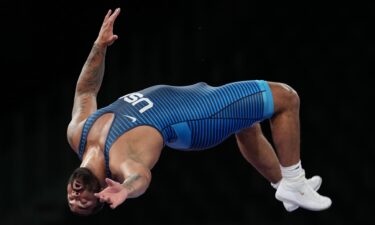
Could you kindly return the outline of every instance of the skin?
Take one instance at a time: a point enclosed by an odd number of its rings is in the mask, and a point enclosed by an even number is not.
[[[102,189],[99,193],[91,193],[85,190],[79,181],[75,180],[67,186],[67,197],[71,211],[81,214],[89,214],[94,206],[97,199],[108,204],[113,209],[117,207],[128,198],[135,198],[143,194],[147,189],[151,181],[151,170],[159,159],[163,146],[163,138],[157,130],[148,126],[139,126],[125,133],[116,140],[111,148],[109,165],[113,179],[106,178],[105,173],[104,144],[114,117],[113,113],[107,113],[98,118],[93,125],[88,135],[86,146],[80,167],[87,167],[99,179]],[[270,119],[273,138],[277,152],[277,156],[271,145],[263,135],[260,125],[257,124],[250,128],[244,129],[236,134],[239,149],[246,160],[250,163],[267,179],[271,182],[276,183],[281,180],[280,164],[284,166],[293,165],[299,161],[299,99],[297,93],[285,84],[269,82],[273,95],[275,112],[274,116]],[[109,10],[104,19],[99,34],[83,67],[77,82],[72,113],[72,118],[68,126],[67,133],[68,141],[73,150],[78,153],[80,139],[83,126],[88,116],[97,111],[97,96],[104,76],[105,58],[107,47],[112,45],[119,37],[113,33],[113,25],[120,12],[119,7],[115,11]]]
[[[67,191],[68,195],[67,198],[70,209],[74,212],[77,212],[78,214],[87,215],[91,214],[91,213],[94,208],[96,204],[97,199],[91,193],[84,189],[82,185],[79,181],[75,180],[72,185],[68,185],[67,187]]]
[[[255,124],[254,126],[242,130],[236,134],[236,138],[240,151],[246,160],[250,163],[269,181],[273,183],[278,183],[282,178],[280,169],[280,165],[285,166],[295,165],[300,159],[300,135],[299,112],[299,98],[296,92],[291,88],[284,84],[272,82],[267,82],[270,86],[274,100],[274,114],[270,120],[272,136],[276,151],[275,150],[263,134],[260,124]]]

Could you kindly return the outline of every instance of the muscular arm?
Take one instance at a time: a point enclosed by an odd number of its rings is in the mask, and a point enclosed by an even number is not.
[[[128,198],[135,198],[143,194],[147,189],[151,181],[151,174],[150,170],[146,168],[142,165],[138,163],[134,162],[130,162],[132,163],[124,163],[121,167],[122,172],[126,178],[122,184],[122,186],[126,189],[128,194]]]
[[[151,172],[145,167],[141,164],[132,160],[128,160],[121,164],[120,167],[119,176],[116,176],[117,180],[123,180],[122,183],[106,178],[107,187],[100,192],[94,195],[102,202],[108,203],[111,208],[115,208],[129,198],[135,198],[141,195],[145,192],[149,185],[151,180]]]
[[[99,44],[95,42],[87,59],[84,65],[78,80],[76,88],[76,95],[88,93],[96,95],[98,92],[101,85],[104,73],[105,56],[107,47]]]
[[[113,26],[116,19],[120,12],[119,7],[112,13],[111,9],[106,14],[97,38],[94,43],[89,55],[85,62],[78,79],[76,86],[72,114],[72,118],[69,124],[67,131],[68,140],[73,149],[77,151],[80,137],[80,128],[82,128],[82,122],[91,114],[97,110],[97,105],[96,98],[102,83],[105,65],[105,59],[107,47],[113,44],[118,38],[118,36],[113,34]]]
[[[72,115],[73,119],[81,120],[85,118],[97,109],[96,101],[96,97],[101,85],[104,76],[105,60],[106,51],[107,47],[99,44],[95,42],[87,59],[83,67],[77,82],[75,94],[73,110]],[[75,117],[84,117],[82,118],[74,118]]]

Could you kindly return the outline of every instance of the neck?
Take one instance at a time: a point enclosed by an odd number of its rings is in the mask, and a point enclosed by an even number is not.
[[[105,166],[104,155],[102,151],[98,148],[92,147],[94,148],[90,148],[86,149],[85,153],[82,160],[80,167],[84,167],[89,169],[99,180],[102,187],[106,186],[105,185],[105,176],[106,178],[105,171]]]

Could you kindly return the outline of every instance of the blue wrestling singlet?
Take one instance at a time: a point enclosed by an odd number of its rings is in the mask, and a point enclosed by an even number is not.
[[[131,93],[121,97],[111,104],[93,113],[86,121],[82,132],[79,149],[79,156],[81,160],[86,145],[86,141],[89,130],[97,118],[106,113],[114,113],[115,115],[105,143],[105,155],[108,172],[109,150],[116,139],[131,129],[143,125],[152,126],[160,132],[164,140],[164,144],[173,149],[186,150],[197,150],[210,148],[217,145],[236,132],[240,130],[251,126],[255,123],[271,117],[274,111],[272,93],[267,83],[261,80],[235,82],[216,87],[211,86],[202,82],[187,86],[156,85],[137,92]]]

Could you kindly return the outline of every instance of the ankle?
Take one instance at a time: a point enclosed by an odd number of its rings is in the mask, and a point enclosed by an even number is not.
[[[291,179],[299,177],[304,173],[304,171],[301,164],[301,161],[299,161],[295,164],[290,166],[283,167],[285,166],[280,165],[281,173],[283,178],[287,179]]]
[[[288,183],[292,183],[296,184],[298,183],[303,184],[306,180],[305,176],[305,172],[303,168],[302,169],[301,161],[299,161],[299,162],[293,165],[286,167],[284,167],[280,165],[282,176],[284,181]]]

